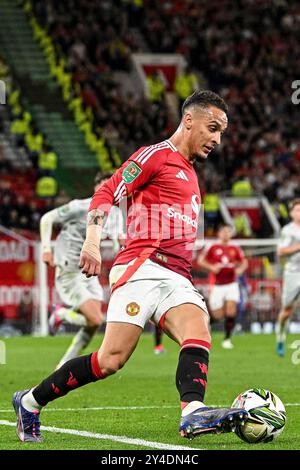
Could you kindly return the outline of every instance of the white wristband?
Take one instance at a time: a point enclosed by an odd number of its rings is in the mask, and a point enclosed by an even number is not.
[[[86,238],[82,248],[82,251],[86,251],[88,254],[98,261],[101,262],[100,250],[100,245],[102,229],[102,226],[98,225],[89,225],[87,228],[86,234]]]

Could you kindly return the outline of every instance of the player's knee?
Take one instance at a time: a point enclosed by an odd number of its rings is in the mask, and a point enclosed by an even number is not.
[[[125,360],[122,356],[121,354],[107,354],[109,355],[102,356],[100,359],[100,367],[101,369],[105,375],[112,375],[118,372],[124,365],[126,361]]]
[[[211,315],[214,321],[218,321],[221,320],[224,316],[224,310],[222,309],[215,309],[213,310],[213,308],[211,311]]]
[[[87,317],[87,323],[89,327],[93,327],[95,328],[100,326],[103,322],[103,317],[102,313],[92,314],[88,319]]]
[[[237,312],[235,311],[228,310],[226,313],[225,317],[231,318],[235,318],[237,314]]]
[[[105,375],[112,375],[118,372],[124,365],[124,363],[120,360],[118,358],[114,358],[109,360],[100,368],[102,369]]]
[[[194,339],[198,339],[206,342],[211,343],[211,336],[208,322],[206,322],[202,324],[197,328],[195,327],[194,331],[194,335],[193,337]]]
[[[203,335],[203,341],[205,341],[211,344],[211,335],[208,329],[203,333],[202,337]]]

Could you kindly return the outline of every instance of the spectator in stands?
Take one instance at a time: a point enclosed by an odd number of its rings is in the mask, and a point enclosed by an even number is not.
[[[162,74],[158,71],[154,71],[154,72],[148,75],[146,79],[146,84],[147,82],[149,100],[153,103],[159,104],[163,100],[165,96],[166,86],[165,82],[162,77]]]
[[[38,170],[40,176],[54,176],[57,168],[57,156],[53,149],[48,143],[44,144],[41,153],[39,154],[38,163]]]
[[[114,122],[108,121],[103,131],[103,137],[112,145],[118,145],[120,140],[120,138],[118,130],[113,123]]]
[[[0,174],[5,174],[11,172],[12,168],[11,162],[7,159],[5,157],[2,145],[0,145]],[[0,195],[1,193],[1,185],[0,187]]]
[[[41,213],[37,206],[37,202],[35,200],[31,200],[29,206],[30,211],[29,222],[29,229],[35,231],[37,231],[39,228],[39,222],[41,217]]]
[[[29,112],[25,111],[23,113],[17,116],[16,117],[12,122],[10,130],[13,135],[15,135],[17,145],[22,146],[24,145],[25,141],[25,135],[29,130],[30,123],[32,119],[31,115]]]
[[[117,37],[111,41],[106,51],[108,63],[113,70],[122,70],[129,71],[130,69],[129,50],[127,46],[124,41],[122,41],[120,37]]]
[[[251,183],[248,177],[243,177],[234,182],[231,189],[232,196],[237,198],[244,197],[251,197],[253,192]]]
[[[81,95],[83,103],[87,106],[89,106],[93,109],[96,109],[99,105],[98,99],[96,94],[94,90],[90,85],[89,83],[85,83],[82,90]]]
[[[26,215],[22,215],[20,216],[19,217],[18,227],[21,230],[29,230],[30,228],[30,220],[28,216]]]
[[[37,180],[36,189],[36,195],[41,198],[54,198],[57,194],[58,189],[58,185],[56,179],[52,176],[42,176]]]
[[[26,133],[25,134],[25,142],[28,154],[34,168],[37,168],[37,164],[40,152],[42,151],[44,139],[42,134],[39,130],[35,122],[32,122],[30,127]]]
[[[18,211],[15,209],[11,209],[8,213],[7,217],[5,220],[5,221],[4,225],[10,229],[18,229],[19,227],[20,220],[19,218]]]
[[[189,66],[187,66],[178,74],[177,74],[174,86],[174,89],[178,99],[179,105],[179,113],[181,113],[181,109],[184,101],[190,95],[198,88],[198,80],[197,76]]]
[[[297,187],[297,182],[292,180],[293,179],[287,179],[289,180],[282,181],[281,185],[277,188],[277,199],[281,202],[287,202],[295,198],[295,194]]]
[[[8,99],[8,103],[10,107],[10,111],[12,116],[15,117],[22,114],[22,107],[20,103],[20,88],[16,87],[12,89],[11,89],[9,93]]]
[[[234,228],[237,236],[240,237],[251,237],[253,234],[251,227],[251,222],[247,213],[242,211],[236,211],[233,217]]]
[[[19,219],[23,216],[25,216],[29,221],[30,214],[30,210],[29,206],[26,202],[24,196],[20,194],[20,195],[17,196],[15,206],[14,204],[14,209],[16,209]]]
[[[213,236],[217,230],[218,227],[221,222],[219,207],[219,199],[218,188],[219,190],[218,184],[214,183],[215,182],[210,182],[207,187],[205,193],[203,197],[204,210],[205,224],[205,228],[207,236]]]
[[[7,224],[10,218],[11,207],[12,201],[12,196],[8,193],[3,192],[1,196],[0,215],[0,224],[7,226]]]
[[[55,207],[54,201],[56,200],[50,197],[45,199],[44,204],[41,211],[41,215],[43,215],[51,210]]]

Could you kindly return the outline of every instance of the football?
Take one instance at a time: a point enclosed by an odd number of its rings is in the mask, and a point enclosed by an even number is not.
[[[270,391],[260,388],[252,388],[238,395],[231,406],[237,408],[242,408],[248,411],[249,417],[246,423],[237,427],[235,431],[238,436],[247,443],[263,443],[270,442],[277,438],[283,431],[286,421],[286,413],[284,405],[277,395]]]

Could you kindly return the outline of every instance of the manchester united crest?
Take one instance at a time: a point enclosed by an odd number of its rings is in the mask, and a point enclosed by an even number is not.
[[[140,307],[136,302],[132,302],[128,304],[127,303],[126,309],[126,313],[131,316],[133,316],[137,315],[140,311]]]

